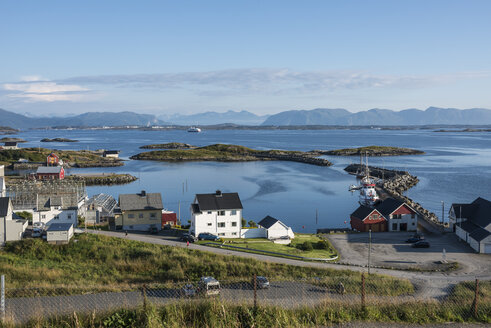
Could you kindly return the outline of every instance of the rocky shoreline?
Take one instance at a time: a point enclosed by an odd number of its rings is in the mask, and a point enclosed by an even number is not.
[[[340,149],[327,151],[321,150],[317,150],[313,151],[323,155],[338,156],[356,156],[365,155],[370,157],[379,156],[392,156],[415,155],[420,155],[425,153],[419,150],[407,148],[394,147],[380,146],[366,146],[368,147],[350,148]]]
[[[67,180],[84,181],[86,186],[103,185],[118,185],[127,184],[136,181],[138,178],[129,174],[102,173],[104,174],[98,175],[70,175],[64,178]]]
[[[170,143],[159,144],[155,144],[145,145],[138,148],[142,149],[193,149],[198,147],[184,143],[172,142]]]
[[[48,138],[44,138],[39,141],[41,142],[67,142],[65,143],[74,142],[78,142],[78,140],[74,140],[65,138],[54,138],[52,139]]]

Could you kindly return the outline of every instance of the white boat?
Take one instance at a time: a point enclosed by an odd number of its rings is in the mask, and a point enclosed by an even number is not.
[[[360,182],[358,186],[352,184],[349,188],[350,191],[360,190],[359,199],[359,204],[370,207],[374,206],[379,200],[379,197],[377,193],[375,188],[376,184],[374,179],[370,176],[368,164],[368,157],[366,157],[366,163],[363,171],[362,157],[360,155],[360,170],[361,171],[357,172],[357,177],[360,177]]]
[[[201,132],[201,129],[197,127],[193,126],[191,127],[186,131],[191,132]]]

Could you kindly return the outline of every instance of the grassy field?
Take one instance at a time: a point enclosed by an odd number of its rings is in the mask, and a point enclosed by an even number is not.
[[[120,161],[109,158],[103,158],[100,153],[86,150],[55,150],[43,148],[22,148],[15,150],[0,150],[0,164],[8,165],[17,161],[22,158],[32,162],[45,162],[47,157],[51,152],[55,152],[65,163],[68,163],[73,166],[81,166],[85,167],[102,165],[103,166],[119,166],[124,164]]]
[[[326,283],[342,277],[351,283],[354,287],[346,286],[347,289],[356,288],[360,285],[361,273],[345,270],[337,270],[292,266],[258,261],[253,259],[220,255],[177,247],[162,246],[118,238],[114,238],[90,234],[77,235],[68,245],[51,245],[40,239],[27,239],[16,242],[9,242],[0,252],[0,271],[6,275],[7,288],[51,288],[55,287],[66,288],[77,286],[79,291],[81,287],[90,290],[128,290],[145,283],[150,286],[162,284],[197,280],[202,276],[210,275],[220,280],[249,280],[254,274],[263,275],[275,280],[312,279],[317,276],[317,281]],[[415,290],[408,280],[379,275],[370,275],[370,281],[375,285],[381,287],[381,291],[387,295],[407,294]]]
[[[259,306],[255,308],[249,305],[236,304],[232,305],[215,300],[204,300],[196,302],[181,302],[159,307],[151,305],[144,306],[134,309],[123,309],[100,314],[74,314],[49,318],[41,317],[21,326],[24,327],[49,328],[68,327],[103,327],[114,328],[118,327],[151,328],[163,327],[176,328],[186,327],[209,328],[292,327],[321,327],[339,323],[354,322],[371,322],[427,324],[435,323],[444,324],[451,322],[470,323],[491,323],[491,304],[482,304],[477,316],[473,316],[468,307],[461,306],[454,304],[431,302],[412,302],[393,304],[387,303],[363,308],[358,304],[353,304],[326,302],[318,306],[293,309],[269,306]],[[0,327],[11,328],[18,327],[8,322],[0,323]]]
[[[224,247],[228,245],[246,248],[250,250],[239,250],[241,251],[254,253],[254,250],[259,250],[280,253],[290,255],[321,259],[330,258],[337,256],[337,252],[328,240],[320,238],[319,236],[311,234],[302,234],[296,233],[295,236],[290,245],[276,244],[266,239],[224,239],[225,243],[221,242],[211,242]],[[312,250],[307,245],[307,250],[303,247],[307,241],[312,245]],[[210,241],[200,241],[196,243],[203,244],[210,243]]]

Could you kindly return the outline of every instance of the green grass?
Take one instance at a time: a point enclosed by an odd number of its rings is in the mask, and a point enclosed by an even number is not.
[[[45,162],[48,155],[52,152],[56,153],[65,163],[85,165],[89,164],[110,163],[116,162],[112,159],[104,158],[98,153],[86,150],[55,150],[43,148],[23,148],[15,150],[0,150],[0,163],[9,164],[17,161],[22,158],[32,162]]]
[[[482,304],[477,317],[473,316],[467,307],[444,303],[432,302],[410,302],[394,304],[387,303],[374,306],[369,305],[363,308],[358,304],[337,303],[327,301],[317,306],[291,309],[274,306],[259,306],[255,308],[249,305],[224,303],[219,300],[203,300],[196,302],[180,302],[163,306],[146,305],[133,309],[122,309],[99,314],[93,313],[88,314],[76,313],[70,315],[47,318],[40,317],[22,325],[22,327],[34,327],[38,328],[47,327],[115,327],[153,328],[162,327],[177,328],[186,327],[206,328],[210,327],[223,328],[278,327],[318,327],[347,322],[378,322],[423,324],[456,322],[461,323],[491,323],[491,304]],[[0,327],[12,328],[17,326],[9,322],[2,324],[0,322]]]
[[[202,276],[212,276],[220,280],[234,281],[249,281],[253,274],[263,275],[273,280],[311,279],[319,277],[316,281],[328,283],[342,277],[354,285],[360,286],[361,273],[345,270],[337,270],[285,265],[268,262],[262,262],[254,259],[221,255],[182,248],[158,245],[91,234],[83,234],[75,236],[68,245],[51,245],[40,239],[26,239],[15,242],[8,242],[0,252],[0,266],[2,273],[6,275],[7,288],[49,288],[58,287],[63,288],[80,287],[90,290],[128,290],[143,284],[156,285],[197,280]],[[412,284],[408,280],[379,275],[371,275],[374,284],[382,286],[384,294],[406,294],[414,291]]]
[[[282,254],[322,259],[336,257],[337,252],[328,240],[323,239],[316,235],[310,234],[304,234],[296,233],[295,236],[290,245],[276,244],[266,239],[224,239],[225,242],[224,247],[228,245],[247,248],[251,250],[238,250],[241,251],[255,253],[254,250],[258,250],[281,253]],[[307,241],[311,242],[314,246],[314,250],[307,251],[300,249],[299,246]],[[315,249],[317,243],[322,240],[325,240],[328,244],[328,249]],[[199,241],[199,244],[213,243],[219,245],[224,244],[221,242]]]

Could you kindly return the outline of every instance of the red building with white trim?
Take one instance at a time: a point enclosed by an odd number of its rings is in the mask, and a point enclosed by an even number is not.
[[[38,167],[38,168],[35,175],[37,180],[63,180],[65,175],[64,168],[60,166],[51,167],[47,167],[41,166],[43,167]]]
[[[351,227],[357,231],[366,232],[370,230],[373,232],[380,232],[387,231],[387,221],[383,215],[376,209],[361,205],[356,211],[351,214],[350,219]]]

